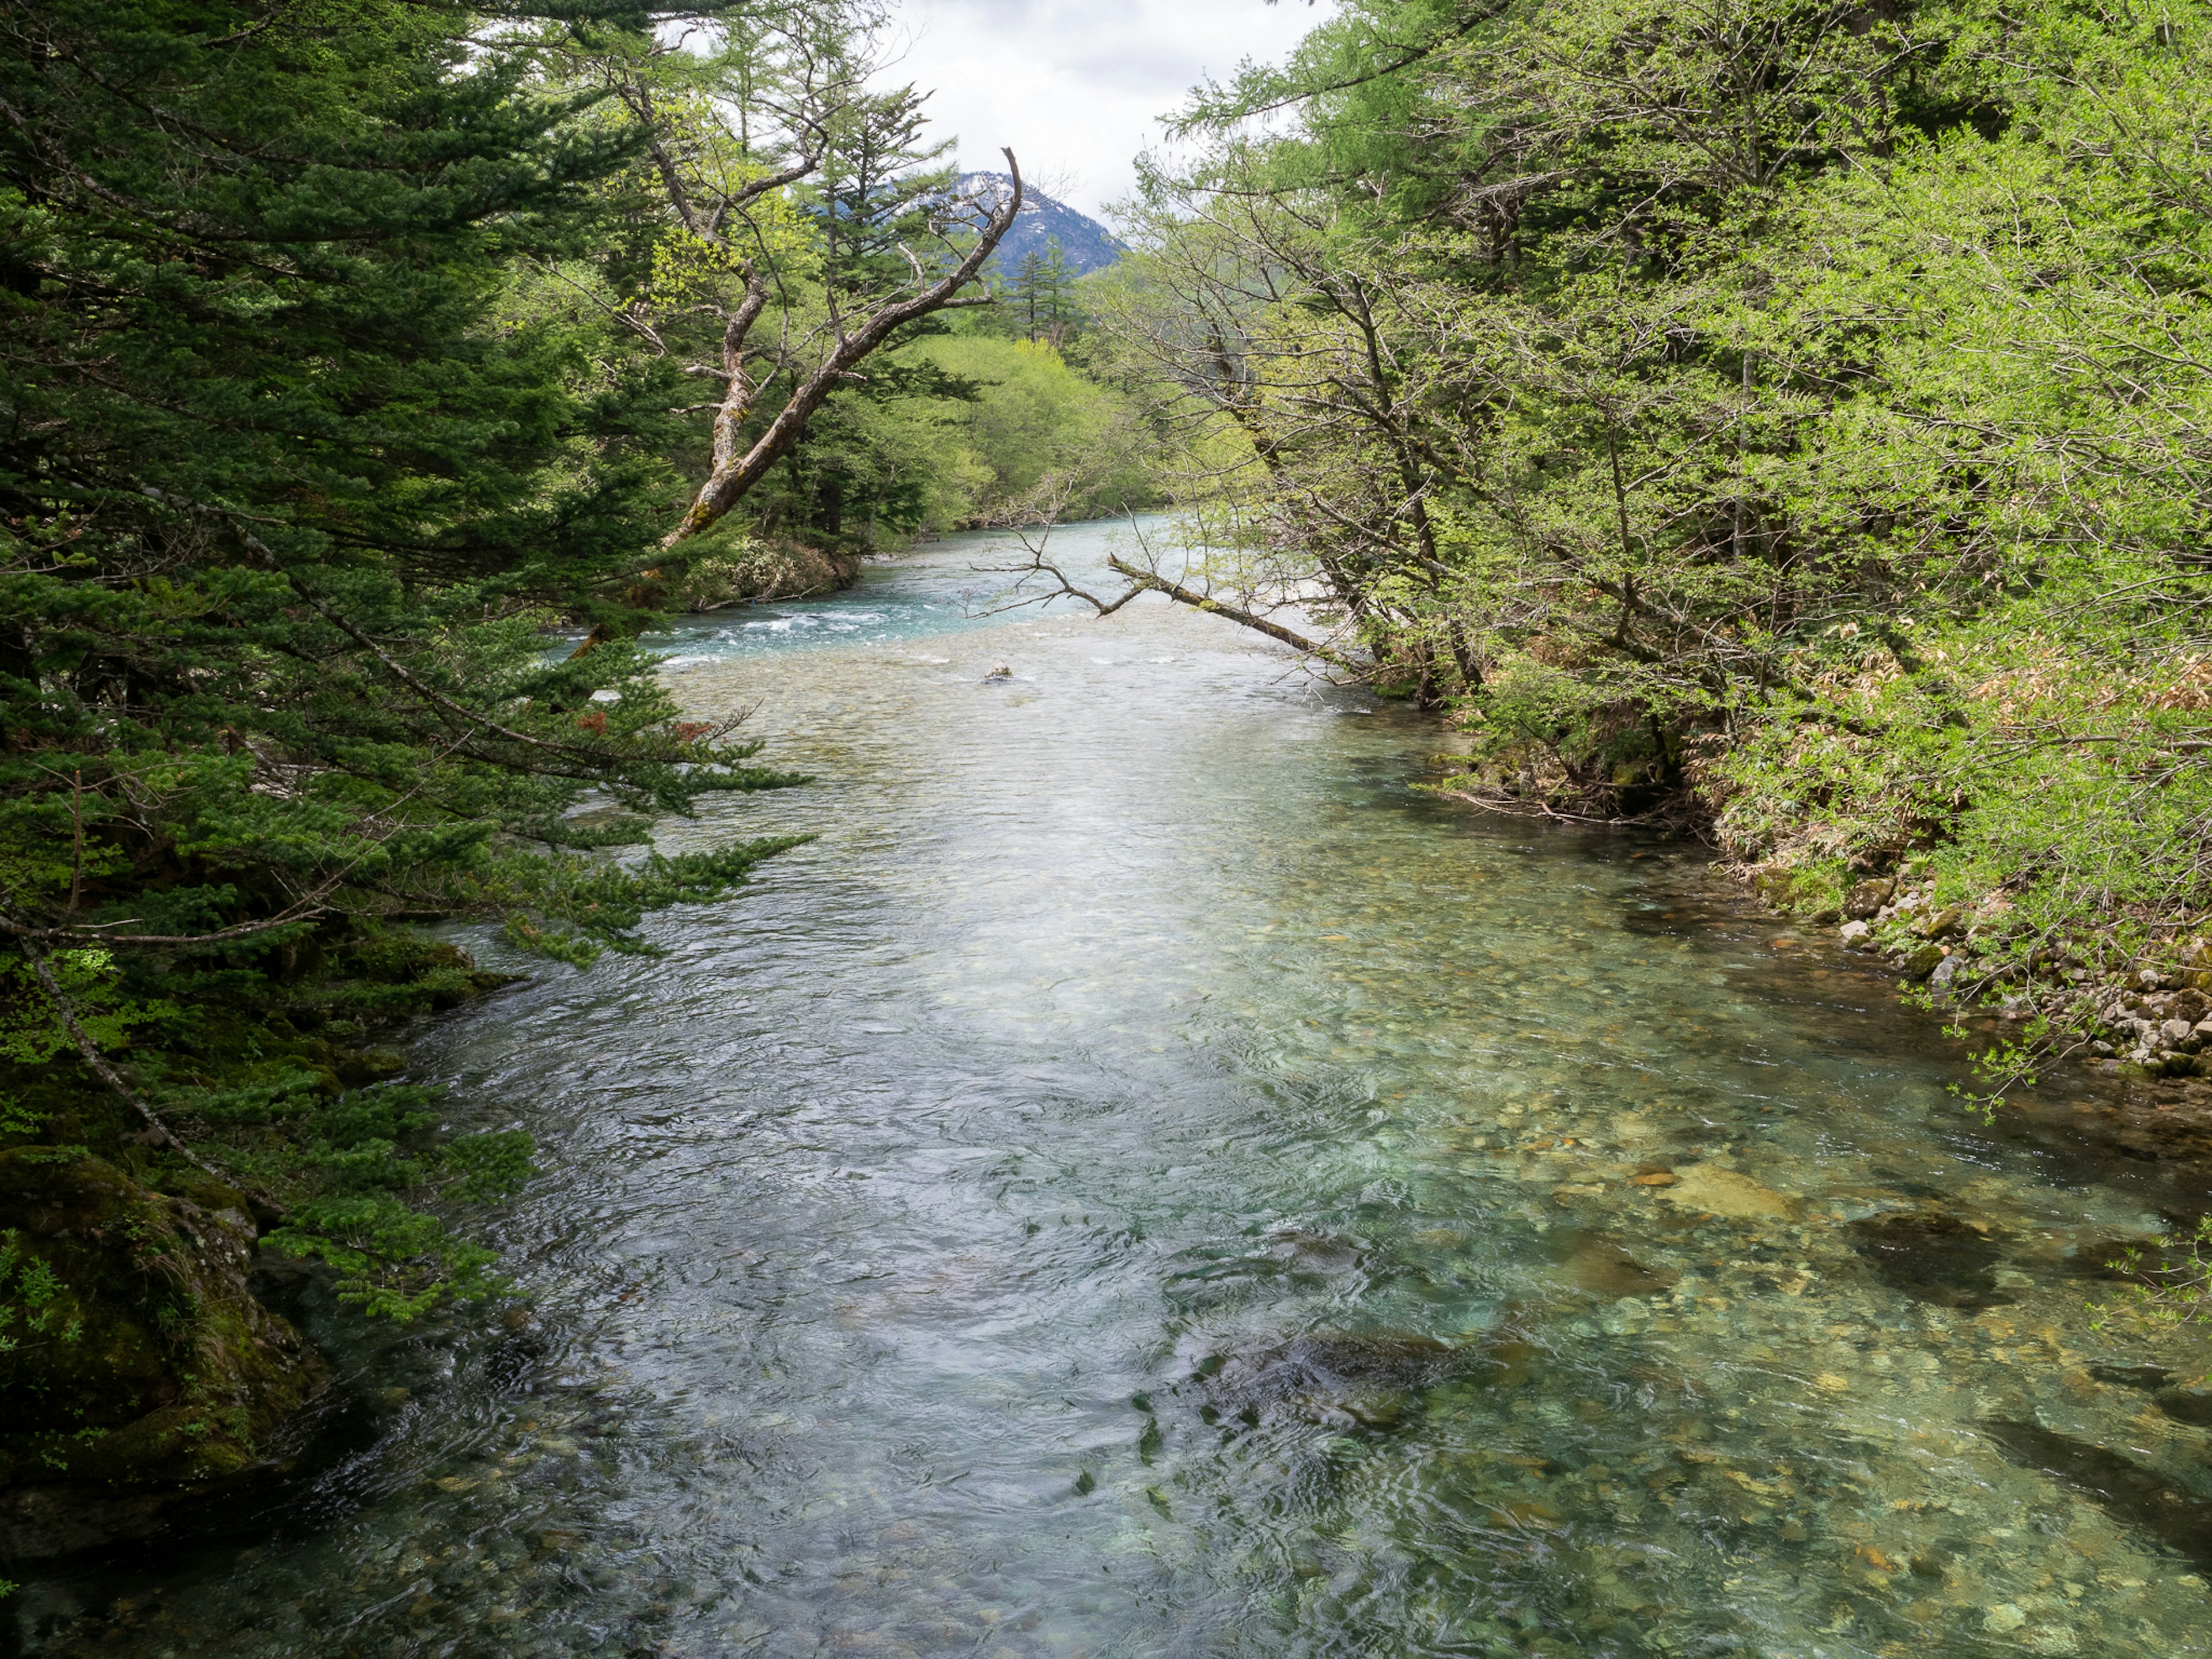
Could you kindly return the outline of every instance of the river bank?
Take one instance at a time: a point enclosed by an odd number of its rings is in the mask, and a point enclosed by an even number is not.
[[[1880,960],[1906,1001],[1938,1018],[1962,1047],[1961,1103],[1988,1113],[2009,1109],[2045,1080],[2055,1096],[2081,1096],[2084,1112],[2125,1121],[2129,1144],[2190,1159],[2203,1158],[2212,1135],[2212,1087],[2186,1082],[2212,1076],[2212,1061],[2201,1057],[2212,1038],[2212,941],[2179,925],[2144,928],[2138,917],[2114,915],[2106,929],[2024,931],[2004,890],[1961,894],[1958,880],[1938,878],[1927,855],[1877,859],[1839,875],[1839,866],[1761,860],[1758,846],[1731,846],[1714,824],[1722,807],[1691,782],[1642,778],[1609,790],[1603,801],[1636,811],[1586,817],[1569,807],[1589,805],[1564,778],[1510,777],[1494,765],[1437,757],[1443,775],[1422,787],[1481,811],[1557,823],[1607,823],[1619,829],[1696,834],[1714,850],[1714,868],[1790,920],[1855,955]],[[2166,1215],[2184,1259],[2186,1240],[2212,1212],[2212,1169],[2205,1170],[2201,1191]],[[2126,1090],[2127,1105],[2103,1103],[2104,1090],[2082,1091],[2082,1073],[2163,1088]]]
[[[1107,618],[975,617],[988,541],[968,538],[877,571],[838,599],[703,619],[678,635],[666,673],[697,719],[737,710],[817,787],[716,807],[686,833],[824,831],[771,866],[744,902],[664,919],[665,957],[547,975],[422,1030],[408,1075],[451,1085],[456,1130],[529,1123],[543,1174],[493,1222],[532,1303],[514,1329],[448,1325],[382,1336],[310,1303],[299,1315],[360,1407],[357,1446],[240,1536],[33,1576],[1,1615],[26,1653],[282,1655],[479,1644],[520,1652],[1017,1654],[1423,1652],[2188,1653],[2203,1649],[2199,1398],[2150,1342],[2084,1320],[2111,1241],[2151,1234],[2187,1177],[2033,1103],[1986,1126],[1956,1109],[1957,1052],[1870,962],[1764,910],[1688,848],[1628,835],[1486,820],[1409,789],[1437,743],[1431,720],[1307,678],[1274,648],[1153,599]]]

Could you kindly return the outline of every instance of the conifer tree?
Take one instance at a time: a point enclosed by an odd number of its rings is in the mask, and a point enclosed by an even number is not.
[[[649,32],[653,16],[627,3],[516,8],[488,35],[465,10],[391,0],[48,0],[7,5],[0,49],[0,1053],[16,1064],[4,1139],[37,1139],[66,1103],[70,1136],[149,1179],[224,1172],[231,1128],[207,1102],[240,1086],[275,1090],[303,1125],[320,1090],[374,1074],[362,1056],[375,1019],[468,993],[466,965],[409,937],[405,917],[459,912],[501,917],[515,942],[568,962],[648,948],[637,926],[651,910],[727,892],[779,840],[611,865],[598,849],[645,842],[650,815],[688,812],[703,796],[783,785],[723,727],[683,723],[629,634],[639,567],[681,498],[672,370],[542,274],[611,243],[635,136],[601,113],[603,94],[549,76],[544,44],[581,32]],[[440,1257],[396,1197],[335,1194],[319,1224],[308,1163],[295,1163],[295,1220],[301,1245],[348,1254],[362,1284],[383,1238],[434,1285]],[[611,623],[589,650],[549,649],[549,629]],[[623,809],[586,827],[568,812],[589,794]],[[136,1153],[121,1137],[136,1129],[165,1151]]]
[[[1060,346],[1075,321],[1074,275],[1066,261],[1056,238],[1048,238],[1044,250],[1030,249],[1017,264],[1011,285],[1011,306],[1028,340]]]

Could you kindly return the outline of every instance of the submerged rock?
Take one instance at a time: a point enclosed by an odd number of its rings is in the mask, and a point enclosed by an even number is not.
[[[2003,1251],[1984,1234],[1954,1215],[1940,1212],[1900,1212],[1852,1223],[1850,1229],[1853,1246],[1883,1283],[1919,1301],[1944,1307],[1978,1309],[2011,1303],[2013,1298],[1998,1289],[1995,1272]]]
[[[1361,1242],[1339,1235],[1292,1226],[1272,1230],[1262,1237],[1265,1256],[1292,1273],[1304,1276],[1332,1277],[1363,1269],[1369,1252]]]
[[[2170,1385],[2174,1380],[2173,1373],[2163,1367],[2147,1364],[2095,1364],[2087,1368],[2089,1376],[2100,1382],[2145,1391],[2154,1391]]]
[[[1635,1260],[1626,1250],[1608,1240],[1587,1237],[1575,1245],[1565,1263],[1569,1278],[1577,1287],[1595,1295],[1612,1298],[1642,1297],[1656,1295],[1672,1287],[1678,1276],[1671,1272],[1654,1271]]]
[[[1668,1202],[1732,1219],[1795,1218],[1802,1214],[1802,1200],[1767,1187],[1742,1174],[1710,1164],[1695,1164],[1676,1170],[1674,1185],[1656,1189],[1659,1197]]]
[[[2193,1426],[2212,1427],[2212,1394],[2194,1387],[2179,1387],[2174,1373],[2160,1366],[2144,1364],[2093,1364],[2087,1368],[2089,1376],[2098,1381],[2150,1394],[2154,1406],[2171,1419]]]
[[[1411,1392],[1440,1379],[1468,1360],[1466,1351],[1433,1337],[1393,1330],[1361,1333],[1310,1333],[1249,1352],[1210,1356],[1198,1364],[1197,1374],[1218,1407],[1252,1416],[1276,1413],[1308,1421],[1370,1427],[1393,1427],[1412,1406]]]
[[[247,1288],[255,1237],[242,1208],[210,1208],[149,1189],[102,1158],[59,1149],[19,1148],[0,1153],[0,1244],[14,1249],[10,1302],[33,1306],[34,1326],[20,1317],[9,1332],[16,1344],[0,1356],[0,1393],[8,1407],[0,1426],[0,1559],[46,1558],[151,1531],[173,1501],[206,1494],[258,1468],[276,1425],[323,1386],[328,1366]]]
[[[2154,1396],[2154,1402],[2160,1412],[2173,1420],[2195,1427],[2212,1427],[2212,1394],[2200,1389],[2178,1388],[2162,1390]]]

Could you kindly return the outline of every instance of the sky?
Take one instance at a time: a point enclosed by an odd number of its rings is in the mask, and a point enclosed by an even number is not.
[[[1208,76],[1226,80],[1243,58],[1277,62],[1329,9],[1300,0],[907,0],[899,9],[896,38],[905,44],[904,56],[888,77],[936,90],[928,106],[939,137],[957,136],[963,168],[1001,171],[1000,145],[1013,147],[1024,173],[1065,203],[1092,216],[1132,189],[1135,154],[1160,139],[1156,118],[1180,106],[1188,89]]]

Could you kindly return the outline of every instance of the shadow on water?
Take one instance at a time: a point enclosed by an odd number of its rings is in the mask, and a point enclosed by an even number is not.
[[[2212,1503],[2183,1487],[2179,1484],[2108,1449],[2075,1439],[2027,1421],[1992,1420],[1984,1425],[1985,1431],[2020,1465],[2048,1475],[2070,1490],[2091,1499],[2124,1522],[2203,1569],[2212,1571]]]
[[[1899,1212],[1852,1223],[1853,1244],[1882,1282],[1919,1301],[1939,1306],[1975,1310],[2008,1304],[2014,1299],[1997,1289],[1994,1271],[2003,1258],[2003,1249],[1984,1230],[1943,1212]]]

